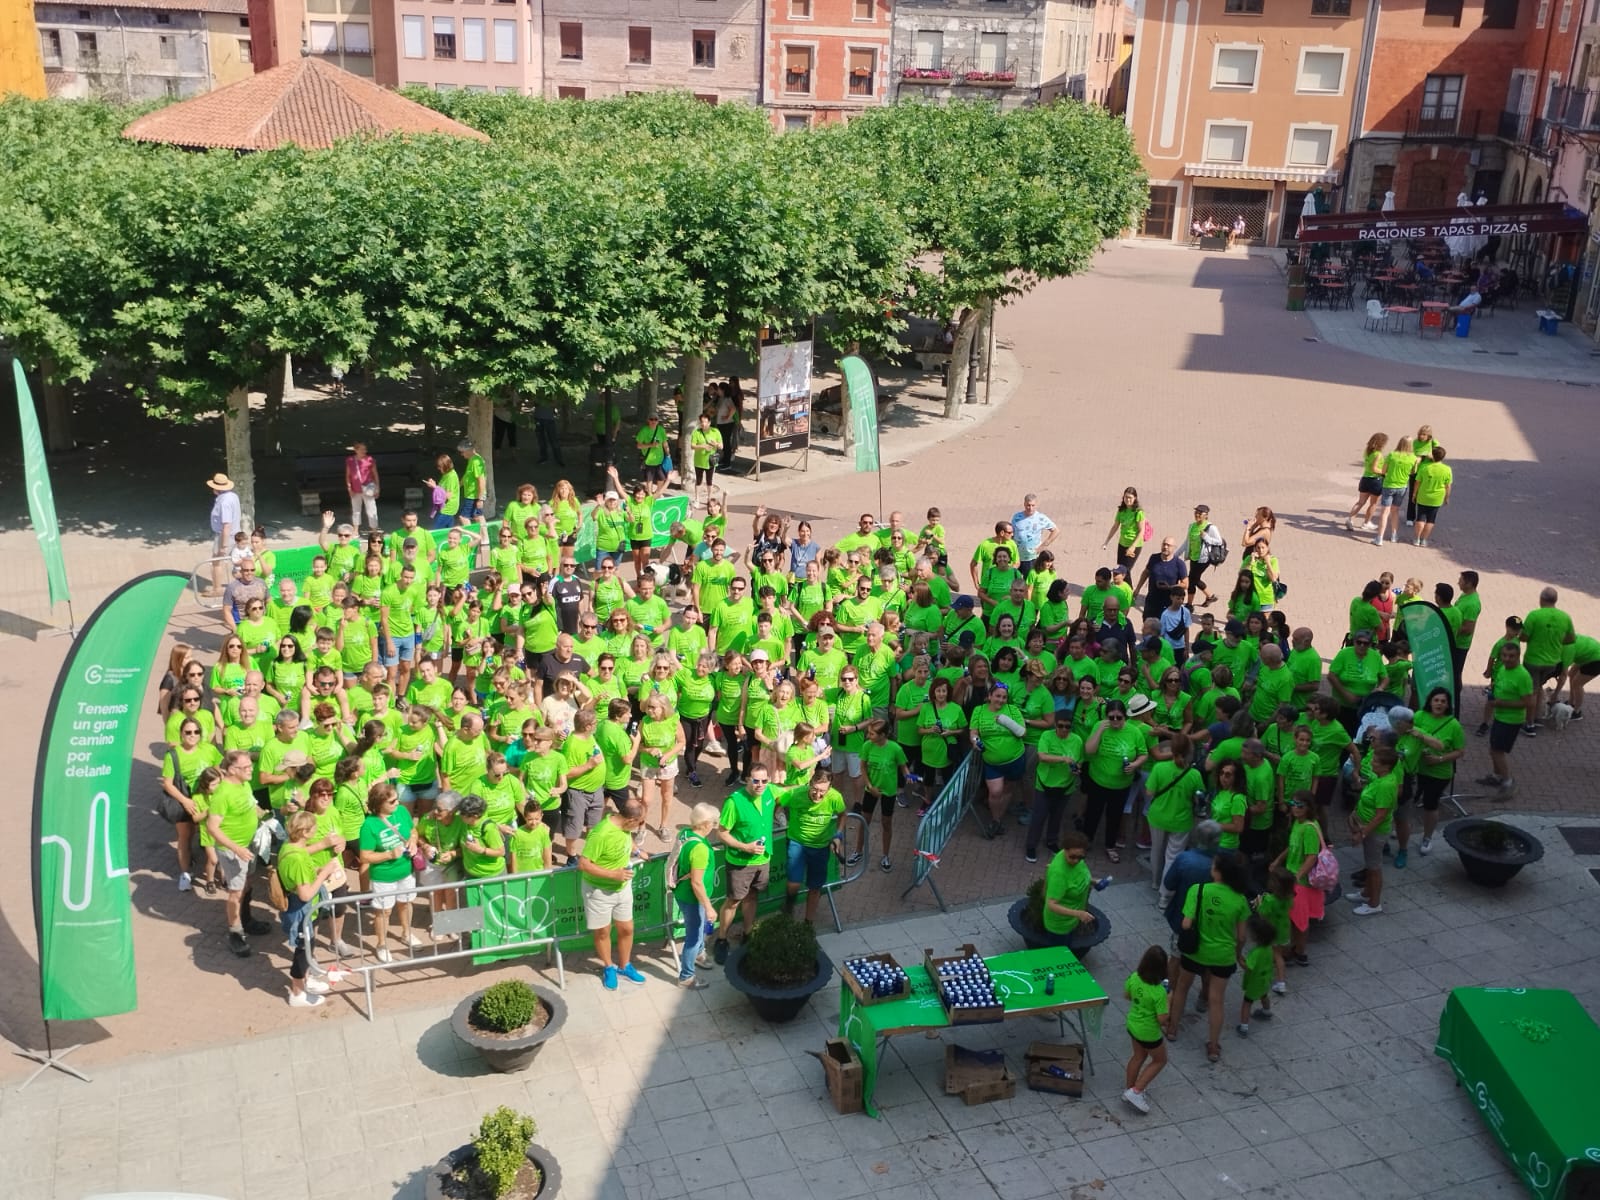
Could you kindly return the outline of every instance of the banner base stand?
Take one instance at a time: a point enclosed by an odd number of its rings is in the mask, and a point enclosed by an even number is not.
[[[43,1051],[21,1049],[13,1050],[14,1054],[39,1064],[35,1070],[17,1087],[19,1091],[24,1089],[47,1071],[54,1069],[86,1083],[92,1082],[91,1078],[74,1067],[62,1061],[70,1053],[82,1047],[76,1044],[58,1050],[49,1047],[49,1040],[47,1035],[47,1049]]]

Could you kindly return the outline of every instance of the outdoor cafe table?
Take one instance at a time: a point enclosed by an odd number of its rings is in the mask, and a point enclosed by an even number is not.
[[[984,959],[998,992],[1003,989],[1004,1019],[1056,1015],[1061,1036],[1065,1037],[1069,1014],[1074,1014],[1084,1049],[1085,1067],[1093,1073],[1088,1024],[1098,1036],[1103,1009],[1110,1001],[1095,979],[1071,951],[1063,947],[1008,953]],[[862,1062],[864,1108],[868,1115],[878,1116],[874,1095],[880,1055],[892,1035],[954,1028],[925,965],[905,966],[910,992],[905,998],[868,1005],[859,1004],[842,977],[839,1035],[856,1050]],[[1045,987],[1053,974],[1053,994],[1046,995]]]
[[[1516,988],[1457,988],[1451,991],[1440,1018],[1435,1054],[1445,1060],[1536,1200],[1554,1200],[1591,1195],[1600,1177],[1600,1127],[1593,1098],[1593,1082],[1600,1073],[1600,1029],[1569,991]]]

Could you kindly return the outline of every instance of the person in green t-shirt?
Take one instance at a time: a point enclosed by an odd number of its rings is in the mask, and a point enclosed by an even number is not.
[[[1307,883],[1306,876],[1315,865],[1325,843],[1314,809],[1312,792],[1303,789],[1290,796],[1288,802],[1291,824],[1286,846],[1272,865],[1269,876],[1278,869],[1286,871],[1292,878],[1294,890],[1290,910],[1290,945],[1286,956],[1300,966],[1310,965],[1305,951],[1310,920],[1323,920],[1325,908],[1325,893]]]
[[[1126,1067],[1123,1100],[1142,1113],[1150,1113],[1150,1105],[1146,1095],[1149,1085],[1168,1062],[1163,1031],[1169,1011],[1168,995],[1165,984],[1168,966],[1167,951],[1159,945],[1151,945],[1143,954],[1136,969],[1125,981],[1124,996],[1130,1002],[1126,1025],[1132,1044],[1129,1061]]]
[[[1082,739],[1072,731],[1072,713],[1064,708],[1055,711],[1052,726],[1040,734],[1036,750],[1036,773],[1034,797],[1025,844],[1025,862],[1036,862],[1041,840],[1053,856],[1059,849],[1059,832],[1065,809],[1077,785],[1076,773],[1085,756]]]
[[[1349,818],[1352,843],[1362,849],[1364,874],[1360,891],[1347,893],[1347,898],[1357,902],[1356,915],[1374,915],[1382,912],[1382,845],[1392,826],[1392,819],[1398,803],[1402,775],[1398,768],[1399,756],[1395,749],[1384,745],[1370,751],[1367,763],[1373,778],[1362,788],[1356,808]]]
[[[778,802],[788,812],[787,875],[785,911],[791,913],[802,886],[807,889],[804,919],[814,925],[820,898],[827,882],[828,866],[832,857],[843,850],[846,806],[843,797],[832,785],[828,775],[818,773],[804,786],[785,789],[778,793]]]
[[[1092,927],[1097,919],[1089,907],[1088,899],[1093,883],[1086,861],[1090,838],[1076,831],[1070,831],[1061,838],[1062,849],[1051,859],[1045,878],[1044,903],[1041,918],[1045,932],[1062,939],[1080,929]]]
[[[996,682],[990,688],[985,705],[974,709],[969,718],[974,748],[981,754],[989,820],[983,831],[986,838],[992,839],[1001,833],[1006,810],[1009,803],[1008,786],[1023,782],[1027,760],[1026,729],[1020,709],[1010,702],[1009,690],[1004,684]]]
[[[249,754],[241,749],[225,752],[221,760],[221,778],[205,802],[206,825],[218,851],[218,866],[226,892],[226,916],[228,921],[230,949],[239,957],[247,957],[253,952],[243,936],[247,933],[259,936],[271,931],[272,925],[253,918],[250,911],[250,877],[257,864],[253,844],[260,822],[260,814],[250,786],[253,764]]]
[[[729,950],[728,934],[735,914],[740,914],[743,936],[747,940],[755,922],[760,893],[765,890],[770,878],[770,860],[774,836],[774,819],[777,807],[777,793],[770,785],[770,770],[758,762],[751,765],[745,786],[728,797],[721,811],[717,835],[724,845],[728,879],[727,893],[720,912],[713,952],[714,959],[720,965],[726,961]]]
[[[679,952],[679,985],[687,990],[704,990],[710,985],[696,977],[696,967],[710,964],[703,955],[708,926],[714,925],[718,913],[709,895],[707,872],[714,874],[714,852],[709,839],[718,822],[718,811],[714,805],[698,803],[691,809],[689,825],[681,831],[671,852],[674,856],[673,875],[677,879],[671,895],[684,928],[684,936]]]
[[[634,853],[634,835],[645,823],[645,805],[632,797],[621,804],[617,812],[601,819],[586,838],[578,863],[586,928],[590,931],[602,971],[602,982],[609,991],[617,988],[619,975],[642,985],[646,978],[631,961],[634,931],[632,858]],[[612,962],[612,928],[616,929],[616,963]]]
[[[1416,508],[1415,545],[1426,547],[1429,543],[1441,508],[1450,502],[1454,472],[1445,462],[1446,452],[1444,447],[1436,444],[1432,449],[1431,460],[1423,463],[1417,470],[1415,478],[1415,501]]]
[[[1402,508],[1408,496],[1412,474],[1418,462],[1410,437],[1401,437],[1394,450],[1388,454],[1384,464],[1378,510],[1378,524],[1372,543],[1382,545],[1386,533],[1391,534],[1390,541],[1398,541],[1398,528],[1403,518]]]
[[[861,843],[846,861],[852,865],[860,860],[866,837],[874,813],[878,814],[882,835],[882,856],[878,865],[885,872],[891,871],[892,820],[896,802],[908,774],[908,761],[903,747],[898,743],[889,740],[889,722],[881,718],[874,718],[867,725],[867,738],[861,750],[861,759],[866,780],[861,801],[855,808],[865,819]]]
[[[317,912],[316,901],[321,891],[340,864],[335,856],[321,862],[307,848],[317,829],[317,816],[301,811],[290,818],[286,828],[287,840],[280,850],[275,867],[288,904],[280,919],[280,924],[287,938],[294,948],[290,976],[289,1004],[293,1007],[315,1007],[323,1004],[323,994],[329,990],[325,972],[311,978],[309,957],[310,929]]]
[[[1490,741],[1491,773],[1478,780],[1482,785],[1499,789],[1502,794],[1507,794],[1513,782],[1509,765],[1509,755],[1519,734],[1535,730],[1539,687],[1530,670],[1521,663],[1521,647],[1516,641],[1504,641],[1499,646],[1498,663],[1492,675],[1489,705],[1493,713]]]
[[[537,799],[529,799],[523,806],[519,815],[519,825],[510,835],[509,845],[512,874],[553,869],[553,857],[551,831],[543,822],[543,807]]]
[[[1190,929],[1198,929],[1196,948],[1181,955],[1167,1022],[1167,1039],[1175,1040],[1190,988],[1198,977],[1204,980],[1209,1026],[1206,1051],[1209,1062],[1220,1060],[1220,1037],[1227,980],[1242,962],[1246,923],[1252,912],[1245,894],[1249,883],[1246,862],[1238,853],[1222,851],[1212,861],[1210,881],[1190,886],[1183,902],[1180,940]]]
[[[379,962],[388,963],[393,959],[387,945],[390,910],[397,912],[399,923],[399,940],[404,952],[420,948],[423,942],[411,932],[412,903],[416,896],[412,857],[418,847],[412,816],[399,802],[397,789],[389,782],[372,784],[368,794],[368,814],[360,827],[359,846],[361,862],[366,869],[373,898],[369,905],[373,919],[375,956]]]
[[[697,426],[690,434],[690,448],[694,473],[691,500],[697,506],[700,502],[700,488],[704,486],[707,501],[714,495],[714,479],[717,463],[723,451],[723,438],[721,432],[713,426],[710,413],[701,413]]]
[[[458,822],[462,825],[460,852],[463,873],[468,883],[504,873],[508,852],[499,826],[486,818],[487,803],[481,796],[470,794],[463,797],[458,807]]]
[[[1270,989],[1274,972],[1274,946],[1276,931],[1272,921],[1257,913],[1247,919],[1246,926],[1249,948],[1245,954],[1241,1004],[1236,1032],[1242,1037],[1248,1037],[1253,1007],[1258,1001],[1261,1007],[1254,1009],[1254,1016],[1264,1020],[1272,1018]]]
[[[459,514],[464,521],[484,517],[487,501],[487,473],[485,460],[471,439],[463,438],[458,444],[457,450],[465,457],[460,475],[460,495]]]

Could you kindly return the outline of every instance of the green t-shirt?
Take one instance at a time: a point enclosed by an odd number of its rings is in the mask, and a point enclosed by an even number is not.
[[[1163,1039],[1163,1026],[1169,1010],[1168,992],[1160,983],[1148,984],[1134,971],[1127,979],[1124,989],[1130,1004],[1126,1024],[1129,1034],[1142,1042],[1155,1042]]]
[[[485,466],[483,457],[477,453],[473,453],[468,456],[460,474],[460,489],[463,497],[470,500],[476,500],[479,495],[479,486],[485,475]]]
[[[708,616],[718,608],[727,597],[729,585],[735,576],[735,566],[725,560],[719,563],[707,559],[696,563],[691,578],[699,593],[699,607],[701,612]]]
[[[1524,700],[1535,692],[1530,672],[1524,666],[1508,669],[1502,666],[1495,669],[1492,686],[1493,700],[1498,701]],[[1515,707],[1502,708],[1497,705],[1494,711],[1494,721],[1505,724],[1522,724],[1526,719],[1526,708],[1519,704]]]
[[[1382,486],[1389,489],[1406,487],[1419,460],[1414,453],[1398,451],[1390,452],[1386,461],[1382,481]]]
[[[1295,677],[1286,665],[1273,670],[1263,667],[1257,675],[1256,688],[1250,704],[1250,715],[1256,722],[1266,722],[1272,720],[1278,705],[1293,703]]]
[[[1204,781],[1200,771],[1193,767],[1182,767],[1170,760],[1159,760],[1151,767],[1146,787],[1151,797],[1147,818],[1152,827],[1171,833],[1187,833],[1195,824],[1193,799],[1195,792],[1204,789]]]
[[[1199,930],[1199,947],[1190,957],[1199,964],[1209,966],[1227,966],[1236,963],[1238,940],[1238,926],[1247,920],[1250,914],[1249,902],[1245,897],[1225,885],[1210,881],[1191,886],[1184,900],[1182,915],[1191,920]]]
[[[754,843],[764,838],[764,848],[760,853],[752,854],[729,847],[725,854],[727,861],[734,867],[760,865],[770,861],[773,844],[773,823],[777,805],[777,795],[774,789],[769,785],[763,788],[759,796],[750,796],[748,788],[742,787],[727,798],[720,814],[720,825],[736,840],[746,843]]]
[[[1528,613],[1524,620],[1522,638],[1526,645],[1524,665],[1549,667],[1561,665],[1567,639],[1575,634],[1570,616],[1556,607],[1541,607]]]
[[[1312,790],[1317,770],[1318,762],[1316,754],[1309,750],[1303,757],[1291,749],[1280,758],[1276,773],[1282,784],[1282,795],[1285,801],[1291,798],[1297,790]]]
[[[632,856],[634,844],[632,835],[614,823],[612,817],[608,815],[599,822],[584,840],[581,858],[607,870],[621,870],[627,866]],[[600,890],[614,893],[629,885],[625,881],[601,878],[589,874],[579,863],[585,882]]]
[[[1066,756],[1081,764],[1084,756],[1082,739],[1075,733],[1069,732],[1063,736],[1053,727],[1042,731],[1036,750],[1041,755]],[[1075,786],[1076,778],[1071,763],[1046,762],[1041,759],[1036,767],[1036,785],[1041,788],[1063,789],[1069,791]]]
[[[561,750],[568,765],[569,787],[584,792],[591,792],[602,788],[606,778],[606,760],[598,745],[594,736],[574,733],[567,737]]]
[[[1246,953],[1244,975],[1242,983],[1242,993],[1245,998],[1252,1002],[1261,998],[1266,994],[1271,984],[1274,967],[1274,956],[1272,946],[1252,945]]]
[[[916,709],[920,713],[928,694],[929,685],[909,681],[900,685],[894,695],[894,707],[898,709]],[[918,728],[918,716],[908,718],[894,717],[894,740],[905,746],[919,746],[921,738]]]
[[[720,431],[713,427],[705,430],[697,428],[691,432],[690,441],[692,464],[696,469],[707,469],[711,467],[713,455],[720,455],[723,445],[723,440]]]
[[[847,810],[841,792],[830,788],[820,802],[812,803],[809,786],[799,786],[784,790],[779,796],[779,803],[788,810],[788,835],[791,840],[803,846],[818,848],[827,846],[835,835],[839,816]]]
[[[880,745],[869,740],[862,748],[861,755],[868,784],[886,799],[896,796],[899,789],[900,769],[908,762],[902,745],[893,741],[886,741]]]
[[[486,819],[497,824],[514,824],[517,820],[517,815],[526,799],[526,788],[519,778],[508,771],[496,784],[490,784],[486,774],[473,788],[487,803]]]
[[[1307,858],[1314,858],[1319,854],[1323,843],[1319,829],[1315,819],[1309,818],[1293,823],[1288,839],[1285,865],[1291,874],[1298,875],[1302,866]]]
[[[969,719],[969,725],[975,737],[981,739],[983,761],[990,766],[1001,766],[1014,761],[1025,753],[1026,747],[1023,739],[1000,724],[996,715],[1003,715],[1020,726],[1022,722],[1021,712],[1014,706],[1006,703],[997,714],[986,704],[974,710]]]
[[[221,815],[220,830],[222,835],[239,847],[248,849],[259,825],[259,814],[254,797],[248,785],[225,779],[216,786],[206,803],[206,810],[209,815]]]
[[[1220,791],[1212,798],[1212,819],[1222,824],[1228,824],[1245,815],[1248,807],[1248,797],[1242,792]],[[1241,833],[1225,830],[1218,839],[1219,846],[1226,850],[1239,850]]]
[[[1364,824],[1370,823],[1381,809],[1387,813],[1373,831],[1374,836],[1386,836],[1390,830],[1402,775],[1398,769],[1393,769],[1388,775],[1375,777],[1362,788],[1356,810],[1356,819]]]
[[[1257,914],[1272,922],[1275,931],[1274,944],[1286,944],[1290,937],[1290,903],[1268,892],[1260,894],[1257,906]]]
[[[504,848],[503,836],[498,826],[486,818],[479,821],[476,826],[468,825],[462,831],[460,846],[464,871],[469,878],[484,878],[501,874],[505,868],[505,858],[483,853],[482,850],[499,850]]]
[[[1370,647],[1364,656],[1359,656],[1353,646],[1346,646],[1336,654],[1329,667],[1330,676],[1337,677],[1358,701],[1376,689],[1383,672],[1383,662],[1380,654]]]
[[[411,814],[402,806],[397,806],[394,812],[385,817],[369,815],[364,819],[360,829],[359,846],[363,851],[389,852],[409,842],[413,826]],[[397,858],[374,863],[367,867],[369,876],[373,881],[398,882],[407,879],[412,873],[411,856],[403,854]]]
[[[1047,868],[1045,890],[1047,900],[1054,900],[1076,910],[1086,911],[1092,880],[1087,862],[1082,860],[1074,864],[1068,864],[1065,850],[1055,854]],[[1080,919],[1056,913],[1047,902],[1043,909],[1042,922],[1046,931],[1058,935],[1070,934],[1078,927]]]
[[[921,760],[924,765],[931,768],[943,768],[949,765],[951,747],[958,741],[960,732],[967,725],[965,715],[959,704],[947,703],[936,708],[930,703],[923,703],[916,720],[917,725],[922,728],[933,728],[934,732],[922,734],[920,740]],[[941,725],[944,732],[938,732]]]
[[[439,761],[439,768],[450,782],[450,786],[456,790],[464,792],[474,786],[484,773],[488,748],[486,736],[481,733],[469,743],[462,741],[458,735],[447,738]]]
[[[1429,461],[1417,469],[1416,503],[1420,506],[1438,506],[1443,504],[1447,489],[1453,480],[1453,470],[1447,463]]]
[[[545,853],[552,848],[552,839],[549,827],[542,823],[532,828],[520,827],[511,835],[510,848],[513,861],[511,869],[518,873],[545,869]]]
[[[1121,729],[1108,725],[1102,730],[1097,750],[1089,757],[1088,770],[1090,779],[1097,785],[1104,788],[1125,789],[1131,785],[1134,777],[1124,771],[1124,760],[1131,761],[1146,752],[1146,740],[1141,726],[1125,723]]]

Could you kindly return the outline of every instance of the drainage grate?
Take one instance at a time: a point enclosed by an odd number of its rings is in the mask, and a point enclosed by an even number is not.
[[[1557,830],[1564,838],[1575,855],[1600,855],[1600,826],[1560,826]]]
[[[886,465],[891,468],[903,467],[911,464],[908,460],[895,460]]]
[[[1500,350],[1493,352],[1499,356],[1518,356],[1520,352]]]
[[[1404,386],[1415,389],[1430,388],[1434,385],[1429,381],[1407,381]]]
[[[1316,343],[1321,339],[1315,337],[1311,337],[1307,336],[1302,338],[1303,342]]]

